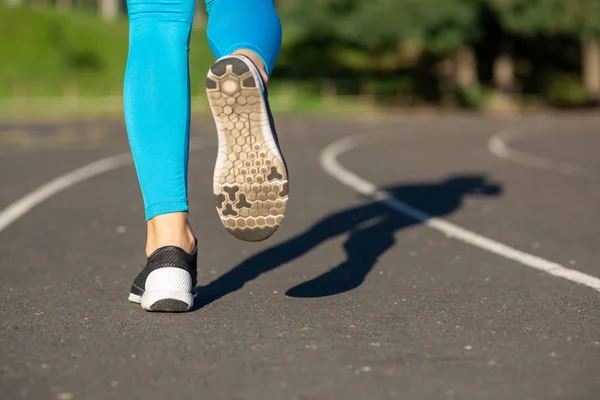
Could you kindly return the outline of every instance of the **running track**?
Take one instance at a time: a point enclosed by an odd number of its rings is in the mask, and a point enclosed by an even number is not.
[[[190,217],[200,242],[200,299],[194,312],[179,315],[151,314],[126,301],[129,285],[142,264],[144,244],[143,208],[121,121],[0,122],[0,388],[1,398],[68,399],[181,398],[240,399],[599,399],[600,390],[600,115],[562,114],[510,119],[463,116],[361,118],[279,118],[280,141],[290,168],[290,206],[282,228],[268,241],[258,244],[238,242],[222,228],[212,204],[211,183],[216,141],[210,119],[197,118],[193,126],[193,150],[190,160]]]

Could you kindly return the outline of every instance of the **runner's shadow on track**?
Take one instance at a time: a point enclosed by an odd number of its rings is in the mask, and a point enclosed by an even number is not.
[[[327,216],[302,233],[284,242],[275,245],[247,259],[228,272],[206,286],[198,288],[199,295],[195,305],[196,310],[242,288],[245,284],[261,275],[302,256],[321,244],[339,235],[349,235],[343,245],[347,256],[346,260],[320,276],[291,288],[286,293],[287,297],[314,298],[329,296],[352,290],[361,284],[377,262],[378,258],[395,244],[394,234],[398,231],[423,222],[403,215],[380,202],[376,201],[341,211]],[[439,182],[421,183],[389,187],[384,189],[395,198],[426,212],[429,216],[440,217],[450,215],[461,207],[464,198],[468,196],[499,196],[502,192],[502,186],[489,182],[484,175],[453,176]]]

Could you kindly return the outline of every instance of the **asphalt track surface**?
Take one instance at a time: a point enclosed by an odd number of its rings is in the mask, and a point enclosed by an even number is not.
[[[237,241],[222,228],[213,205],[211,183],[217,141],[210,119],[196,118],[192,128],[195,149],[190,156],[190,217],[199,240],[200,296],[193,312],[182,314],[152,314],[127,301],[128,287],[144,261],[144,215],[135,173],[127,159],[65,186],[19,211],[14,205],[46,183],[98,160],[128,151],[123,122],[90,120],[0,124],[0,244],[0,398],[5,399],[191,399],[600,399],[600,291],[597,285],[600,272],[600,115],[562,114],[510,119],[444,115],[408,118],[278,118],[281,143],[290,171],[290,203],[284,224],[270,240],[256,244]],[[379,194],[379,201],[340,176],[356,176]],[[463,228],[483,243],[453,234]],[[492,242],[504,246],[497,253],[479,244]],[[323,164],[327,156],[336,166],[327,173]],[[393,204],[414,207],[407,214]],[[452,232],[439,231],[449,225]]]

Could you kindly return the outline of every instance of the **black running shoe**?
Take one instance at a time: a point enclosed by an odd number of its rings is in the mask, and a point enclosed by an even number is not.
[[[288,173],[279,145],[269,105],[266,87],[258,70],[248,57],[235,55],[223,57],[216,61],[208,73],[206,84],[207,95],[218,133],[219,147],[214,173],[213,183],[217,210],[223,225],[233,236],[246,241],[262,241],[271,236],[278,228],[282,222],[288,204]]]
[[[133,282],[129,296],[129,301],[140,304],[145,310],[163,312],[182,312],[189,311],[192,307],[197,293],[195,288],[197,284],[197,249],[191,254],[176,246],[166,246],[156,250],[148,257],[146,265]]]

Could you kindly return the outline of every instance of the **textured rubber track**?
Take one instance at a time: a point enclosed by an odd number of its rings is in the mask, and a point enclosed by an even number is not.
[[[213,184],[217,210],[224,227],[234,236],[245,241],[262,241],[271,236],[279,227],[284,217],[288,200],[288,176],[286,166],[277,143],[275,130],[266,97],[261,94],[262,89],[259,84],[260,76],[242,60],[236,57],[227,57],[216,62],[209,71],[206,84],[207,95],[219,136],[219,151],[215,167]]]

